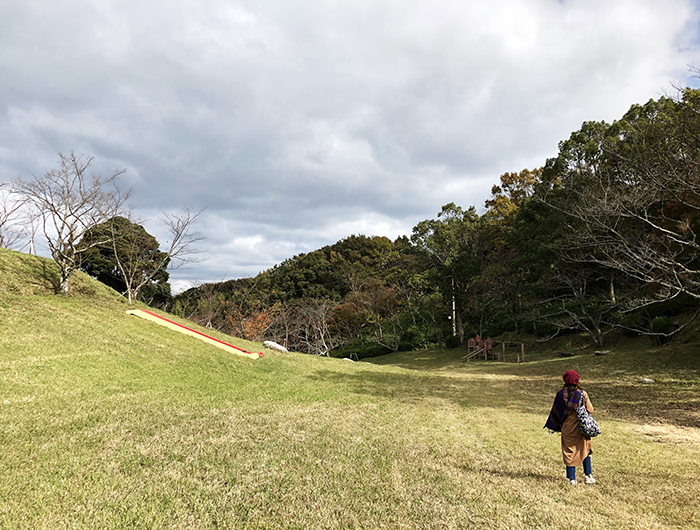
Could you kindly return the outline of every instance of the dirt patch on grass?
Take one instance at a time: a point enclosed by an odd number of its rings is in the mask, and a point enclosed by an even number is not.
[[[700,446],[700,429],[689,427],[682,427],[666,424],[654,424],[642,425],[634,429],[655,441],[655,442],[668,444]]]

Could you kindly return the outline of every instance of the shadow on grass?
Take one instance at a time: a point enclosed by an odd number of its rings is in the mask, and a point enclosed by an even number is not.
[[[460,359],[466,354],[466,350],[452,349],[447,350],[441,349],[435,350],[423,350],[393,353],[382,356],[361,360],[370,364],[389,366],[395,366],[410,370],[425,371],[429,371],[454,368],[458,367],[461,363]]]
[[[494,476],[510,479],[523,480],[533,480],[547,482],[554,484],[562,482],[563,473],[561,477],[550,474],[545,474],[531,470],[513,471],[507,471],[500,469],[496,469],[491,466],[477,465],[471,465],[465,464],[457,467],[467,473],[487,473]]]
[[[349,392],[411,403],[416,403],[429,399],[441,399],[455,404],[461,407],[483,407],[516,410],[525,412],[526,408],[523,402],[526,395],[525,391],[517,387],[511,379],[492,379],[487,382],[479,380],[471,381],[467,379],[456,378],[448,374],[426,373],[422,372],[390,373],[366,372],[351,374],[327,370],[321,370],[308,377],[313,381],[324,382],[346,387]]]
[[[700,428],[700,398],[696,384],[667,384],[650,386],[639,383],[602,384],[597,390],[599,403],[599,407],[616,418],[641,424],[658,423],[665,423],[683,427]]]
[[[50,292],[54,293],[58,292],[60,284],[59,269],[53,260],[5,249],[0,249],[0,270],[2,274],[0,281],[0,286],[6,289],[8,293],[40,295]]]
[[[406,372],[394,373],[365,372],[357,374],[343,374],[336,372],[320,372],[314,377],[346,386],[352,392],[415,403],[430,398],[443,399],[462,407],[484,407],[532,413],[538,411],[546,417],[555,395],[562,385],[561,374],[568,369],[575,369],[582,374],[582,384],[591,397],[598,414],[620,420],[639,424],[664,423],[682,427],[700,428],[700,396],[695,357],[688,354],[681,356],[673,352],[655,352],[641,357],[639,352],[625,352],[604,357],[583,354],[570,358],[553,357],[527,363],[477,362],[467,364],[458,362],[458,352],[432,351],[391,355],[372,363],[404,368]],[[642,377],[648,375],[658,378],[654,385],[642,384]]]
[[[35,277],[38,281],[34,283],[47,290],[51,290],[56,294],[60,293],[60,274],[58,268],[54,265],[46,261],[42,260],[37,268]]]

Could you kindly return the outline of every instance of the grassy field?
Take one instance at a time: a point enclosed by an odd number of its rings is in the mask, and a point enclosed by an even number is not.
[[[74,297],[66,299],[51,293],[56,273],[50,261],[0,250],[0,528],[267,528],[413,528],[569,529],[573,527],[655,529],[700,528],[700,449],[699,344],[690,334],[661,349],[652,349],[645,340],[612,342],[608,356],[597,356],[576,341],[528,348],[528,363],[460,362],[460,350],[410,352],[383,357],[364,363],[268,351],[257,361],[234,355],[125,313],[128,306],[113,292],[81,275],[76,280]],[[541,429],[565,370],[577,369],[594,404],[603,435],[594,440],[593,462],[597,485],[571,487],[565,479],[558,438]],[[261,346],[221,336],[248,350],[259,351]],[[576,354],[568,359],[556,354],[563,348]],[[652,386],[641,383],[643,376],[656,380]]]

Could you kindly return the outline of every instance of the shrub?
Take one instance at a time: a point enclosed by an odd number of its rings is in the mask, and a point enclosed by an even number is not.
[[[391,350],[385,346],[374,343],[365,342],[360,339],[356,339],[330,352],[330,356],[336,358],[353,358],[360,359],[381,356],[392,352]]]
[[[460,344],[460,340],[458,336],[450,335],[445,338],[445,347],[450,348],[455,348],[459,346]]]
[[[400,342],[399,346],[397,351],[402,352],[411,351],[415,349],[414,345],[409,342]]]
[[[377,344],[366,344],[365,347],[357,351],[356,353],[359,359],[375,357],[385,355],[393,352],[391,349],[385,346]]]
[[[641,313],[631,313],[629,314],[619,314],[615,315],[615,319],[621,327],[624,334],[630,337],[638,336],[642,333],[636,330],[644,330],[645,318]]]
[[[673,330],[673,324],[669,318],[665,316],[659,316],[652,319],[650,324],[650,328],[649,328],[652,333],[657,333],[670,334]],[[652,336],[655,343],[659,345],[663,344],[669,341],[670,337],[656,335]]]

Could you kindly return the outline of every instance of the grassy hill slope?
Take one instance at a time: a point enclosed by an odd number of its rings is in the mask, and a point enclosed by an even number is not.
[[[266,357],[252,361],[126,314],[127,306],[119,295],[81,274],[76,278],[74,297],[65,299],[52,293],[57,272],[52,261],[0,249],[0,528],[572,528],[700,528],[696,499],[700,498],[699,354],[695,341],[652,351],[644,342],[618,344],[603,358],[581,349],[575,357],[563,359],[548,347],[528,352],[529,363],[459,362],[460,351],[403,353],[364,363],[266,351]],[[603,434],[594,441],[594,471],[600,483],[590,487],[570,487],[564,479],[558,437],[541,430],[562,373],[570,367],[579,371],[596,407]],[[232,339],[237,346],[258,351],[260,346]],[[642,376],[656,379],[655,385],[642,385]]]

